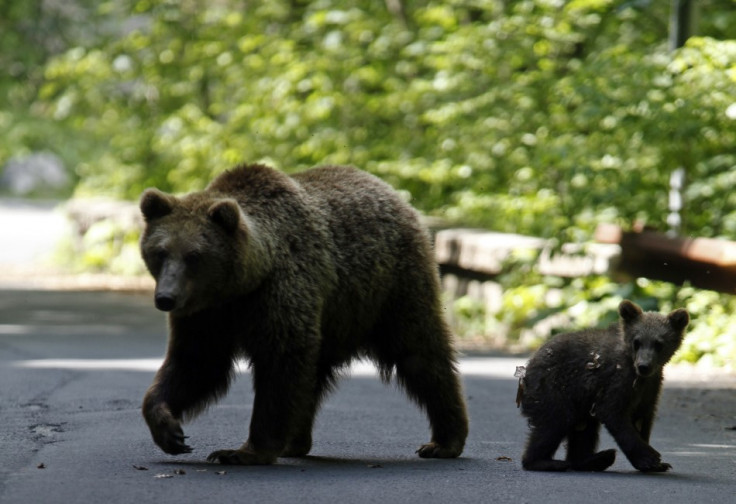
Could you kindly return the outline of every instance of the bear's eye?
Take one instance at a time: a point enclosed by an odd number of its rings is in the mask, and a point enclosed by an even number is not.
[[[201,253],[194,251],[185,254],[184,259],[185,264],[189,268],[196,268],[201,262]]]
[[[640,340],[636,339],[634,339],[633,343],[633,347],[635,351],[638,351],[641,346],[641,344]]]
[[[654,342],[654,347],[656,352],[661,352],[663,348],[663,342],[658,340]]]

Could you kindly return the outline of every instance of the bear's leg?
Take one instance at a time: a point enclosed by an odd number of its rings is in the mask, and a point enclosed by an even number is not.
[[[567,460],[570,464],[572,469],[578,471],[603,471],[612,465],[615,461],[615,450],[611,449],[595,453],[599,437],[600,422],[593,418],[589,418],[581,424],[583,425],[578,425],[569,431],[567,437],[568,441],[567,446]]]
[[[430,442],[419,447],[417,454],[423,458],[455,458],[462,453],[468,432],[468,418],[459,375],[451,343],[452,335],[443,318],[439,300],[438,283],[434,281],[434,272],[428,271],[423,273],[419,271],[415,277],[403,284],[411,289],[407,292],[399,292],[386,303],[387,308],[383,317],[373,330],[371,354],[384,378],[388,379],[395,368],[398,383],[404,388],[408,396],[426,412],[430,424],[432,435]],[[422,264],[421,258],[411,264]]]
[[[460,381],[452,356],[452,351],[447,344],[445,349],[418,348],[396,361],[396,373],[398,381],[405,389],[410,397],[426,411],[432,431],[432,437],[430,442],[421,446],[417,451],[418,455],[423,458],[456,458],[462,453],[468,432],[468,422],[466,409],[462,394]]]
[[[295,427],[294,432],[286,447],[280,456],[285,457],[304,457],[310,452],[312,445],[312,431],[315,418],[320,405],[326,394],[332,390],[336,379],[334,372],[330,367],[327,367],[319,373],[312,397],[308,404],[295,423]]]
[[[548,422],[542,427],[531,426],[531,430],[526,447],[525,451],[522,457],[522,466],[525,470],[540,471],[567,471],[570,467],[569,461],[554,460],[553,457],[563,439],[567,433],[566,426]]]
[[[315,373],[310,354],[305,351],[292,356],[278,355],[270,355],[264,358],[252,357],[252,369],[255,395],[251,420],[249,438],[240,448],[214,451],[207,457],[207,461],[236,465],[260,465],[273,463],[283,452],[299,426],[300,414],[308,410],[315,384]]]
[[[184,321],[170,318],[171,333],[166,357],[144,397],[142,408],[142,412],[156,444],[165,452],[171,454],[189,453],[192,449],[186,443],[181,424],[182,418],[194,416],[209,404],[227,391],[233,375],[233,367],[231,341],[226,338],[205,338],[215,324],[205,315]],[[201,344],[204,340],[208,344]]]

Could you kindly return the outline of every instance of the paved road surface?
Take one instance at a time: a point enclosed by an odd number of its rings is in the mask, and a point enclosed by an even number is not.
[[[523,472],[518,462],[527,429],[514,404],[516,383],[512,377],[518,358],[464,358],[462,364],[471,418],[471,432],[463,458],[455,460],[421,460],[412,453],[429,435],[424,416],[392,386],[383,386],[368,365],[359,365],[327,401],[317,421],[312,455],[303,459],[284,459],[270,467],[224,467],[204,462],[210,450],[240,445],[245,436],[253,399],[246,370],[224,400],[184,428],[195,452],[178,458],[165,455],[152,443],[139,411],[140,399],[165,351],[165,322],[146,296],[132,294],[0,290],[0,500],[2,504],[93,502],[99,503],[194,502],[344,502],[357,503],[448,502],[573,503],[604,502],[732,502],[736,484],[736,407],[733,378],[705,382],[667,382],[652,443],[675,468],[670,474],[646,475],[636,472],[621,455],[611,470],[602,474],[551,474]],[[606,435],[601,444],[609,448],[613,442]]]
[[[211,450],[239,445],[245,437],[253,399],[246,370],[224,400],[184,428],[195,451],[187,456],[169,457],[153,444],[138,410],[140,402],[165,349],[165,321],[152,307],[150,296],[111,293],[4,290],[0,286],[0,504],[95,502],[105,503],[220,502],[418,502],[491,502],[532,503],[645,502],[650,503],[731,502],[736,485],[736,379],[711,375],[706,381],[676,373],[667,381],[652,441],[675,470],[658,476],[636,473],[622,455],[610,471],[602,474],[548,474],[524,472],[518,463],[527,429],[514,404],[516,384],[512,371],[523,359],[501,358],[464,358],[462,366],[471,419],[471,432],[463,458],[447,461],[418,459],[412,452],[429,437],[425,417],[395,387],[382,385],[369,365],[359,364],[325,405],[317,421],[312,455],[304,459],[285,459],[271,467],[220,467],[203,461]],[[0,200],[0,223],[4,232],[0,248],[0,277],[12,266],[28,271],[51,250],[66,224],[54,205]],[[604,448],[614,444],[605,434],[601,443]],[[22,278],[14,276],[9,283],[23,286]]]

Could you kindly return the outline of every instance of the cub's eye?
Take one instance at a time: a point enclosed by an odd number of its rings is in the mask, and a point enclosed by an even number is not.
[[[168,255],[167,251],[164,249],[156,249],[151,252],[150,258],[155,262],[161,264],[162,263],[167,259]]]
[[[663,348],[663,342],[661,341],[655,341],[654,343],[654,347],[656,352],[661,352]]]
[[[189,252],[185,254],[184,259],[185,264],[189,268],[196,268],[201,262],[202,258],[200,252]]]
[[[636,338],[633,342],[633,347],[635,351],[638,351],[641,346],[641,342],[637,339]]]

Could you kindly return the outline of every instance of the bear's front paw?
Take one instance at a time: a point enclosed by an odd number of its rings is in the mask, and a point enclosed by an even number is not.
[[[218,462],[224,465],[268,465],[273,463],[277,459],[274,455],[258,453],[247,447],[241,447],[240,449],[234,450],[218,450],[209,454],[207,458],[207,462]]]
[[[160,405],[145,411],[145,418],[151,432],[154,442],[165,452],[172,455],[175,455],[192,452],[192,448],[184,442],[188,437],[184,435],[180,422],[172,414],[166,405]]]
[[[462,447],[444,446],[434,441],[421,446],[416,452],[421,458],[457,458],[462,452]]]

